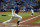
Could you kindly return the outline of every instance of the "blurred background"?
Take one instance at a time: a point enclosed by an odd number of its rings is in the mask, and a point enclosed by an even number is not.
[[[22,12],[25,11],[26,12],[31,10],[31,7],[34,11],[35,12],[39,12],[40,10],[40,0],[0,0],[1,5],[0,6],[0,12],[11,12],[12,6],[13,8],[18,7],[20,12],[21,10]]]

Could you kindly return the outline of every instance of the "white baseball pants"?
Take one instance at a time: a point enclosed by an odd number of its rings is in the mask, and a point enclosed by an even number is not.
[[[13,21],[14,18],[19,18],[18,21],[21,21],[22,17],[16,14],[13,15],[15,16],[13,16],[8,20],[4,22],[3,23],[3,24]]]

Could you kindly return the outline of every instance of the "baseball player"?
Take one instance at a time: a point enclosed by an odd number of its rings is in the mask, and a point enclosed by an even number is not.
[[[31,15],[32,17],[34,15],[34,11],[32,5],[30,6],[31,8],[32,15]]]
[[[26,7],[24,5],[23,8],[23,14],[25,11]]]
[[[19,18],[17,22],[17,25],[20,26],[19,23],[21,21],[22,17],[18,15],[18,12],[16,10],[19,8],[13,9],[12,7],[12,16],[11,14],[12,17],[8,20],[2,23],[5,25],[7,24],[5,23],[12,22],[14,18]],[[10,16],[9,14],[8,16]],[[15,13],[15,11],[16,11],[16,12]]]
[[[34,11],[35,10],[31,9],[32,15],[31,16],[35,15],[34,14]]]

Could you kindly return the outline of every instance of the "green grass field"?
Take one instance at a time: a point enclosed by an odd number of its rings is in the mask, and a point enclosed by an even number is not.
[[[1,22],[5,21],[11,18],[13,16],[1,16],[2,15],[11,15],[11,12],[7,12],[5,13],[0,13],[0,21]],[[21,15],[22,17],[23,18],[31,16],[31,13],[19,13],[20,17]],[[35,12],[34,15],[38,15],[40,13]],[[13,19],[16,20],[17,20],[17,18]]]
[[[37,20],[32,23],[36,23],[40,24],[40,19]]]

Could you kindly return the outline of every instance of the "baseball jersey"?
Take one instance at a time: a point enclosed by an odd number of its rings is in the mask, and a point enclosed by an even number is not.
[[[32,13],[34,13],[34,12],[31,8]]]
[[[12,9],[13,12],[15,9],[15,13],[18,14],[19,10],[17,5],[14,9],[14,7],[9,8]]]
[[[15,7],[15,12],[17,15],[19,11],[18,7]]]

